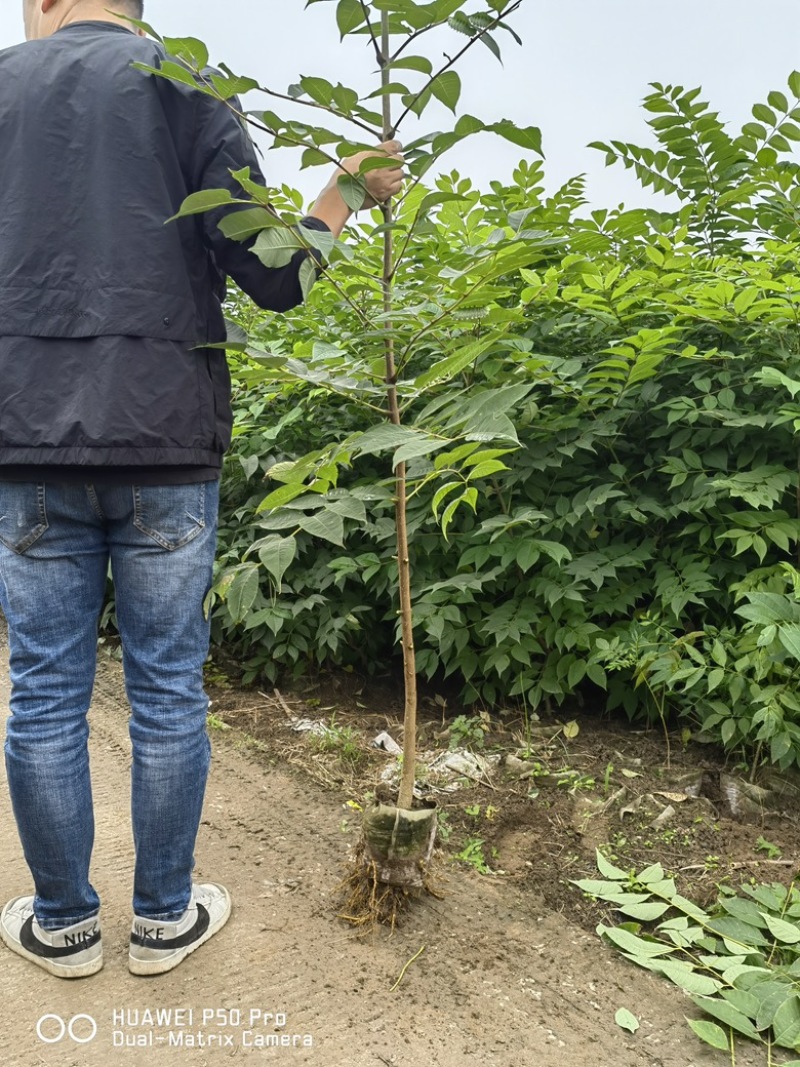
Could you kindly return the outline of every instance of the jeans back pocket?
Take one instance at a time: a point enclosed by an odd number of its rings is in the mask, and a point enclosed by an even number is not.
[[[44,483],[24,483],[0,482],[0,541],[9,549],[18,554],[24,554],[48,529]]]
[[[168,551],[173,551],[189,543],[206,528],[206,505],[207,483],[151,486],[134,486],[134,527]]]

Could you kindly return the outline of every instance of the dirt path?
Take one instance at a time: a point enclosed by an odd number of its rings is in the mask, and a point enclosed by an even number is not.
[[[691,1006],[678,991],[616,958],[597,941],[516,890],[513,881],[450,870],[444,900],[426,901],[396,933],[362,938],[333,918],[331,897],[350,838],[341,833],[342,810],[337,800],[298,776],[250,755],[232,735],[214,736],[215,756],[198,851],[198,875],[227,883],[234,898],[234,915],[224,931],[172,973],[155,979],[132,978],[126,964],[132,853],[128,814],[128,739],[120,667],[104,658],[101,662],[92,714],[92,760],[97,826],[93,881],[102,897],[106,966],[97,976],[71,984],[49,976],[0,947],[3,965],[0,1058],[13,1067],[108,1065],[115,1053],[131,1067],[178,1063],[200,1067],[243,1060],[329,1067],[459,1067],[475,1063],[508,1067],[696,1067],[725,1063],[725,1057],[700,1048],[683,1021]],[[0,900],[30,890],[4,782],[0,783]],[[613,1013],[623,1005],[640,1017],[641,1028],[634,1037],[616,1027]],[[8,680],[5,645],[0,646],[0,705],[7,705]],[[756,1050],[740,1050],[739,1067],[764,1063]],[[407,961],[425,946],[396,991],[390,991]]]

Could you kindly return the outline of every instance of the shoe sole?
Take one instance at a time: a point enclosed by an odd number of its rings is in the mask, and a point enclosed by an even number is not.
[[[180,949],[171,955],[160,959],[146,960],[140,960],[129,954],[129,970],[131,974],[138,976],[148,976],[166,973],[177,967],[184,960],[224,927],[231,915],[232,905],[230,894],[225,890],[227,908],[224,914],[207,928],[203,935],[190,946]]]
[[[102,954],[93,960],[81,964],[65,965],[30,952],[11,936],[4,925],[0,924],[0,936],[7,947],[16,954],[38,966],[54,976],[65,979],[77,979],[90,976],[101,970],[104,962]]]

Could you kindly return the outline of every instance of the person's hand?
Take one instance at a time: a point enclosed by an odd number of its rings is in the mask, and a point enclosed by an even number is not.
[[[392,140],[378,145],[375,151],[364,151],[348,158],[340,163],[340,171],[337,177],[341,176],[341,172],[348,173],[357,176],[362,162],[366,159],[382,156],[386,156],[398,161],[398,167],[381,167],[370,170],[361,176],[367,190],[367,198],[364,203],[364,207],[371,208],[399,194],[402,189],[404,176],[402,166],[404,160],[401,142]]]
[[[362,162],[366,159],[378,157],[391,159],[397,165],[379,167],[366,172],[359,177],[368,192],[363,206],[370,208],[384,202],[401,192],[403,185],[403,164],[402,145],[396,139],[380,144],[374,149],[361,152],[342,161],[317,198],[311,210],[311,216],[320,219],[336,238],[341,235],[351,216],[351,210],[342,196],[337,183],[343,175],[357,176]]]

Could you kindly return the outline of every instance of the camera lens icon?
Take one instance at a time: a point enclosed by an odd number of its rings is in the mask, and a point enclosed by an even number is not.
[[[87,1014],[77,1014],[67,1021],[59,1015],[52,1013],[48,1013],[40,1017],[36,1025],[36,1032],[40,1041],[46,1044],[55,1044],[61,1042],[67,1037],[77,1044],[86,1044],[94,1040],[98,1031],[97,1023],[93,1017]]]

